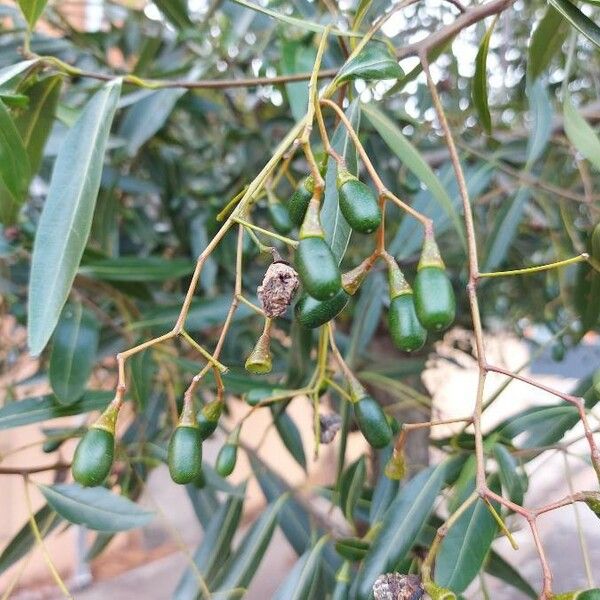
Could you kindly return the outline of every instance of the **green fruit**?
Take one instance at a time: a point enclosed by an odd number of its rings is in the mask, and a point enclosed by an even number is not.
[[[223,477],[229,476],[233,471],[235,467],[237,458],[237,445],[228,442],[221,448],[217,457],[215,469],[216,469],[217,473]]]
[[[435,266],[421,268],[417,273],[413,287],[416,312],[419,320],[426,329],[440,331],[445,329],[454,321],[456,306],[455,298],[451,283],[445,269]]]
[[[301,240],[296,251],[295,264],[301,281],[305,290],[309,295],[318,300],[325,300],[333,298],[341,289],[341,277],[337,262],[327,242],[322,237],[308,237]]]
[[[290,215],[287,208],[279,202],[269,202],[268,209],[270,220],[273,227],[279,234],[286,235],[293,229],[293,224],[290,218]]]
[[[323,301],[317,300],[306,294],[302,296],[296,305],[295,309],[298,320],[302,326],[312,329],[320,326],[328,322],[340,313],[346,306],[350,298],[349,294],[342,288],[334,297]]]
[[[382,214],[376,197],[370,187],[353,177],[344,182],[338,189],[339,197],[339,207],[344,217],[353,230],[366,234],[373,232],[378,228],[382,220]]]
[[[312,197],[311,180],[306,179],[300,183],[288,201],[287,206],[289,217],[295,226],[300,226],[302,223],[310,201]]]
[[[180,484],[186,484],[195,480],[201,472],[202,466],[202,438],[198,427],[180,425],[177,426],[170,439],[168,450],[168,464],[171,477],[174,482]]]
[[[578,595],[578,600],[600,600],[600,588],[595,588],[593,589],[587,590],[582,593]]]
[[[80,441],[76,449],[73,460],[72,471],[74,479],[83,486],[97,486],[102,484],[109,474],[113,463],[114,457],[115,438],[113,434],[104,429],[96,427],[91,427],[84,435]]]
[[[414,351],[419,349],[424,345],[427,336],[427,332],[421,324],[416,313],[413,295],[412,293],[404,293],[392,299],[390,303],[388,318],[388,328],[393,341],[397,348],[406,352]]]
[[[359,399],[354,405],[355,418],[363,435],[370,445],[376,448],[382,448],[389,444],[393,436],[391,428],[381,407],[372,397],[367,395]]]

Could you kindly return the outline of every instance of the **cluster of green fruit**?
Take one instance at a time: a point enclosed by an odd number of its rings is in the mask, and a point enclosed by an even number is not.
[[[296,305],[295,312],[300,323],[307,328],[316,328],[328,322],[341,312],[358,288],[375,260],[369,260],[342,276],[336,259],[326,240],[320,222],[321,195],[315,192],[313,180],[311,175],[302,181],[290,199],[287,207],[269,200],[272,222],[277,222],[280,229],[290,230],[292,226],[288,221],[300,227],[299,240],[295,256],[295,266],[303,288],[303,294]],[[388,266],[390,301],[388,324],[392,340],[399,349],[409,352],[417,350],[424,345],[428,330],[440,331],[451,325],[455,315],[455,297],[432,233],[427,231],[413,289],[409,285],[395,260],[383,250],[380,254]],[[171,437],[168,450],[168,463],[172,479],[178,484],[186,484],[201,479],[202,455],[202,442],[215,431],[223,408],[223,398],[218,398],[203,407],[198,416],[193,414],[191,401],[185,402],[179,422]],[[115,441],[114,434],[118,409],[111,405],[84,436],[76,449],[72,470],[76,480],[86,486],[100,485],[108,476],[113,462]],[[383,221],[380,203],[371,189],[342,167],[338,172],[337,183],[340,210],[352,229],[363,234],[374,233]],[[379,405],[353,376],[348,382],[356,421],[366,440],[375,448],[381,448],[389,444],[394,435],[393,426]],[[268,373],[271,369],[268,323],[246,363],[246,369],[258,374]],[[219,453],[216,464],[216,471],[226,478],[235,468],[240,431],[237,427]]]

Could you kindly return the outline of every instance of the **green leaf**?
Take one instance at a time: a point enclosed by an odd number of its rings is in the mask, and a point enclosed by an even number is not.
[[[492,127],[491,117],[489,111],[487,81],[487,59],[491,37],[499,16],[496,16],[484,35],[480,44],[476,58],[475,71],[472,88],[472,98],[480,119],[482,126],[487,133],[491,135]]]
[[[340,506],[346,519],[352,523],[354,520],[354,511],[359,500],[362,494],[366,476],[366,466],[365,457],[361,456],[357,461],[351,464],[342,476],[340,484]]]
[[[486,254],[483,271],[488,272],[494,271],[497,267],[503,263],[517,233],[518,228],[522,220],[524,212],[525,206],[530,197],[531,191],[526,187],[520,187],[512,200],[504,203],[503,208],[496,217],[493,230],[488,240]]]
[[[243,497],[230,496],[213,515],[194,554],[193,559],[196,569],[188,568],[181,578],[173,595],[173,600],[196,600],[201,590],[198,580],[198,571],[208,586],[222,563],[229,557],[232,541],[237,529],[242,513]]]
[[[301,435],[298,428],[292,419],[287,413],[284,405],[278,406],[271,405],[271,411],[273,415],[273,421],[277,431],[282,441],[292,456],[301,467],[306,471],[306,458]]]
[[[340,263],[348,246],[352,230],[343,216],[339,208],[338,195],[336,183],[337,171],[337,162],[329,158],[326,176],[325,194],[321,214],[321,221],[325,234],[325,238]],[[357,175],[358,163],[356,150],[344,126],[340,124],[334,133],[331,142],[335,150],[346,159],[348,171]],[[359,100],[354,100],[348,107],[345,113],[357,133],[360,125],[361,109]]]
[[[306,509],[290,496],[279,514],[279,524],[284,534],[298,555],[302,554],[310,547],[310,523]],[[254,456],[249,456],[253,472],[268,503],[271,503],[289,491],[289,486],[264,463]]]
[[[357,79],[361,79],[369,81],[391,79],[398,79],[404,76],[404,72],[399,65],[396,57],[391,54],[387,45],[379,43],[370,43],[356,56],[344,64],[338,73],[335,81],[340,84],[347,81]]]
[[[499,476],[506,495],[515,503],[522,505],[525,492],[524,484],[523,480],[518,471],[518,466],[516,460],[505,446],[501,444],[494,444],[493,451],[499,470]]]
[[[582,12],[569,0],[547,0],[553,7],[562,14],[564,18],[568,21],[594,44],[600,48],[600,27]]]
[[[484,568],[486,572],[519,590],[534,600],[538,599],[538,594],[532,587],[520,574],[516,569],[495,552],[491,551],[489,554]]]
[[[187,0],[155,0],[154,4],[156,5],[170,23],[178,29],[184,29],[193,25],[189,17],[187,10]]]
[[[568,28],[565,25],[565,21],[559,12],[551,6],[548,6],[543,18],[541,19],[531,37],[528,56],[528,68],[527,75],[530,82],[534,81],[545,71],[554,55],[558,52],[566,38]]]
[[[282,39],[281,44],[282,49],[281,54],[281,70],[282,74],[287,75],[311,72],[313,67],[316,55],[316,49],[312,46],[308,46],[295,40]],[[293,118],[297,121],[303,118],[306,113],[308,104],[308,81],[300,81],[298,82],[285,83],[285,87]]]
[[[363,105],[363,110],[369,120],[392,151],[411,172],[426,185],[430,192],[440,204],[454,225],[464,248],[466,249],[466,242],[461,218],[446,190],[423,157],[401,132],[391,119],[372,105]]]
[[[405,557],[431,514],[435,502],[443,484],[447,465],[443,463],[435,467],[431,467],[422,471],[403,487],[387,511],[382,523],[380,532],[372,543],[371,550],[364,561],[362,570],[359,574],[358,597],[366,600],[372,597],[372,586],[379,575],[388,572]]]
[[[132,257],[128,256],[111,259],[104,259],[85,263],[79,268],[78,273],[102,280],[132,282],[143,282],[162,281],[181,278],[191,273],[194,269],[194,263],[186,259],[164,259],[157,257]]]
[[[49,367],[49,377],[52,388],[59,402],[66,405],[72,404],[81,398],[84,392],[94,364],[99,340],[99,326],[94,316],[83,308],[80,303],[66,304],[55,331]]]
[[[386,293],[387,283],[383,274],[379,272],[371,274],[363,284],[360,291],[360,295],[354,311],[354,320],[350,340],[349,348],[347,352],[348,359],[352,362],[354,358],[361,355],[366,349],[372,340],[380,320],[383,309],[383,299]]]
[[[42,13],[48,0],[18,0],[19,6],[29,26],[29,29],[32,30],[35,24]]]
[[[0,575],[4,572],[27,554],[37,542],[32,532],[29,518],[25,523],[13,538],[8,543],[0,556]],[[62,521],[61,517],[49,506],[45,505],[35,513],[34,518],[40,531],[44,537],[56,528]]]
[[[104,409],[113,396],[113,392],[95,391],[87,391],[81,400],[71,405],[61,405],[53,395],[48,395],[28,398],[7,404],[0,409],[0,430],[27,425],[56,418],[75,415]]]
[[[153,518],[153,513],[144,510],[127,498],[113,494],[104,487],[85,488],[75,484],[58,484],[51,486],[37,485],[51,507],[61,516],[68,521],[76,524],[80,524],[92,529],[105,532],[123,531],[144,526]]]
[[[55,163],[47,197],[39,222],[34,243],[29,288],[28,321],[28,341],[31,354],[37,355],[44,349],[55,327],[77,271],[89,234],[102,171],[105,150],[121,87],[120,79],[105,85],[88,103],[80,117],[64,138]]]
[[[136,103],[128,109],[119,128],[119,136],[127,141],[126,149],[129,156],[135,156],[144,143],[154,136],[166,123],[177,102],[187,91],[186,89],[166,89],[153,92]]]
[[[145,409],[152,389],[155,370],[155,366],[151,350],[144,350],[130,358],[129,363],[131,375],[131,393],[141,411]]]
[[[51,131],[60,94],[62,82],[62,76],[56,75],[41,79],[26,90],[29,100],[27,109],[19,114],[15,119],[15,123],[19,131],[29,157],[29,161],[32,175],[36,174],[40,166],[46,141]]]
[[[0,101],[0,188],[1,192],[0,197],[0,223],[10,225],[15,222],[19,209],[25,198],[30,178],[30,166],[25,146],[17,128],[3,102]]]
[[[442,586],[448,588],[457,593],[463,592],[480,571],[499,527],[482,498],[478,500],[463,513],[456,523],[451,527],[443,541],[436,557],[435,574],[435,581]],[[495,509],[499,510],[497,503],[493,503]]]
[[[303,19],[295,18],[244,0],[232,0],[233,2],[256,12],[264,14],[286,24],[292,25],[300,29],[320,33],[325,32],[325,26]],[[343,37],[355,37],[362,38],[363,34],[331,28],[328,34]]]
[[[565,93],[563,109],[565,132],[569,140],[578,151],[598,170],[600,170],[600,141],[594,130],[579,113],[573,104],[569,92]]]
[[[305,600],[310,597],[311,588],[314,582],[318,578],[321,566],[321,557],[323,550],[328,538],[323,536],[315,545],[312,549],[301,556],[273,596],[273,600]]]
[[[240,588],[246,588],[259,566],[263,558],[269,544],[276,525],[278,516],[287,499],[286,494],[267,507],[245,536],[231,558],[223,565],[220,580],[214,594],[220,598],[234,598],[239,596],[233,590]]]
[[[38,63],[38,59],[32,59],[19,62],[4,68],[0,70],[0,87],[1,87],[10,82],[16,77],[25,71],[33,67]]]
[[[574,291],[574,303],[581,322],[581,330],[578,335],[583,336],[589,331],[595,328],[600,318],[600,273],[586,262],[582,262],[578,266]],[[594,229],[592,234],[588,240],[587,249],[590,256],[600,263],[600,223]]]
[[[526,169],[530,168],[543,154],[551,138],[552,132],[552,122],[553,112],[551,103],[546,86],[542,81],[538,80],[528,86],[527,91],[529,101],[531,118],[532,122],[531,131],[527,145],[527,160]]]

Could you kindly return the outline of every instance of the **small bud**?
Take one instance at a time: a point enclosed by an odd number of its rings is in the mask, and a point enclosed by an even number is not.
[[[398,481],[404,479],[406,472],[406,463],[403,451],[394,448],[393,453],[385,467],[385,476],[389,479]]]
[[[245,362],[245,369],[249,372],[255,374],[266,374],[270,372],[272,368],[272,360],[270,352],[270,335],[268,331],[265,331],[259,338],[255,346]]]

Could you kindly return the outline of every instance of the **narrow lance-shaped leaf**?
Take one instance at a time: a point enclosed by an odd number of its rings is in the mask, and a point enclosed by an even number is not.
[[[548,93],[546,84],[539,80],[529,84],[527,90],[532,124],[527,146],[527,160],[526,169],[529,169],[543,154],[551,138],[552,132],[552,120],[553,114],[552,105]]]
[[[492,124],[489,110],[487,77],[487,60],[490,42],[494,28],[498,19],[498,15],[487,30],[482,39],[476,58],[476,65],[472,90],[472,98],[480,118],[481,124],[487,133],[490,134],[492,130]]]
[[[8,110],[2,101],[0,101],[0,190],[5,193],[0,194],[0,222],[6,225],[13,224],[26,194],[30,176],[30,168],[28,156],[20,134]]]
[[[327,541],[327,537],[322,537],[311,550],[302,555],[296,563],[288,575],[273,596],[273,600],[305,600],[310,597],[311,588],[313,584],[318,577],[321,565],[321,557],[325,544]]]
[[[340,70],[336,78],[336,83],[342,83],[346,81],[356,79],[373,80],[398,79],[404,76],[404,72],[399,65],[396,57],[391,54],[387,46],[381,43],[370,43],[355,57],[346,63]]]
[[[530,84],[534,81],[545,71],[554,55],[557,53],[566,37],[568,27],[560,13],[553,6],[548,6],[545,14],[538,24],[531,37],[528,55],[527,74]]]
[[[29,519],[28,519],[22,527],[17,533],[8,543],[0,556],[0,575],[22,558],[32,549],[36,542]],[[45,536],[55,529],[62,521],[61,517],[49,506],[45,505],[35,513],[34,518],[37,525],[43,536]]]
[[[75,124],[64,138],[55,163],[47,197],[39,222],[34,244],[30,277],[28,339],[30,352],[37,356],[45,347],[55,327],[70,290],[90,232],[95,203],[100,183],[105,150],[121,87],[120,78],[104,86],[89,102]]]
[[[411,172],[424,183],[448,215],[454,226],[465,249],[466,243],[462,221],[460,216],[443,186],[423,157],[401,132],[392,120],[372,105],[366,105],[362,107],[369,120],[392,151]]]
[[[127,111],[119,129],[119,136],[127,141],[126,148],[129,156],[134,156],[143,144],[155,135],[165,124],[172,112],[178,100],[186,93],[187,89],[167,89],[155,91],[134,104]]]
[[[62,405],[58,403],[53,395],[48,395],[28,398],[15,402],[10,403],[0,409],[0,430],[27,425],[56,418],[75,415],[104,409],[113,396],[113,392],[103,391],[87,391],[81,400],[71,405]]]
[[[19,7],[20,7],[22,12],[25,17],[31,31],[44,9],[48,0],[18,0]]]
[[[316,54],[316,49],[312,46],[307,46],[295,40],[290,40],[284,39],[281,43],[282,47],[281,58],[281,68],[282,74],[288,75],[298,73],[304,73],[311,72],[313,67]],[[305,115],[308,103],[308,81],[285,83],[286,92],[294,120],[298,121]]]
[[[42,79],[25,90],[29,100],[27,108],[15,118],[15,123],[20,133],[27,152],[28,153],[32,176],[37,172],[40,166],[46,141],[51,131],[61,89],[62,78],[59,74]]]
[[[246,587],[252,578],[263,558],[269,544],[276,525],[279,512],[287,500],[287,496],[285,495],[267,507],[244,538],[229,561],[224,564],[222,570],[222,577],[215,592],[221,598],[232,598],[237,597],[235,590],[241,587]]]
[[[4,68],[0,70],[0,87],[4,86],[25,71],[33,67],[37,64],[38,60],[36,59],[32,59],[30,60],[22,61]]]
[[[50,506],[61,516],[72,523],[81,524],[98,531],[111,532],[128,530],[146,525],[153,517],[153,513],[146,511],[125,497],[116,495],[102,487],[83,488],[77,484],[57,484],[52,486],[40,485],[38,486]]]
[[[49,375],[51,386],[61,404],[71,404],[79,399],[83,394],[87,382],[91,374],[95,359],[99,338],[99,326],[94,316],[83,308],[80,303],[66,304],[54,334],[54,341],[50,358]]]
[[[198,579],[198,571],[208,585],[210,585],[211,579],[220,565],[228,558],[231,544],[242,514],[243,497],[231,496],[219,508],[212,516],[199,545],[193,557],[196,569],[188,568],[181,578],[173,595],[173,600],[196,600],[201,589]]]
[[[447,466],[443,463],[436,467],[423,470],[404,486],[390,506],[382,522],[380,532],[372,544],[371,550],[364,561],[362,570],[359,574],[358,597],[366,599],[372,598],[372,586],[379,575],[387,572],[395,566],[407,553],[413,545],[420,531],[427,521],[433,509],[434,504],[443,484]]]
[[[436,583],[457,593],[463,592],[480,571],[498,529],[497,523],[483,500],[479,499],[461,515],[457,522],[451,527],[443,541],[436,557],[435,576]],[[493,487],[494,491],[499,492],[497,481]],[[494,509],[499,510],[497,503]]]
[[[321,214],[321,221],[325,234],[325,238],[331,247],[334,255],[340,263],[347,249],[351,234],[351,229],[341,212],[339,208],[338,195],[336,183],[337,171],[337,163],[330,157],[328,164],[327,172],[325,177],[326,181],[325,192]],[[331,142],[334,149],[346,159],[348,171],[356,175],[358,166],[357,153],[346,130],[341,123],[334,133]],[[346,110],[346,115],[355,130],[359,130],[361,111],[361,104],[355,99]]]
[[[569,92],[565,94],[563,110],[565,131],[569,140],[578,151],[598,170],[600,170],[600,141],[595,131],[580,114],[573,104]]]
[[[600,28],[593,20],[588,17],[570,0],[548,0],[556,10],[560,12],[567,21],[584,35],[594,44],[600,48]]]

